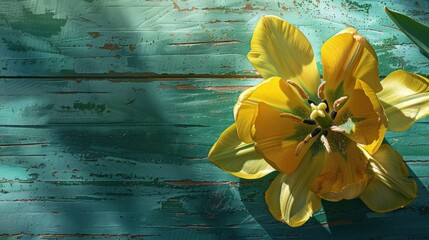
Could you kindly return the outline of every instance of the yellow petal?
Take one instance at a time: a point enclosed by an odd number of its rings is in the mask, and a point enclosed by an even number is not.
[[[241,93],[239,97],[237,102],[234,107],[234,118],[236,122],[237,126],[238,135],[241,140],[246,143],[252,143],[253,141],[251,137],[251,128],[252,128],[257,107],[257,103],[249,99],[254,91],[255,91],[256,87],[250,87]],[[240,116],[238,119],[238,114]]]
[[[311,190],[323,198],[330,201],[338,201],[344,199],[352,199],[357,197],[365,189],[368,180],[367,167],[369,154],[359,147],[340,133],[331,132],[327,137],[329,143],[331,147],[331,152],[325,152],[323,168],[320,175],[314,181],[311,186]]]
[[[240,139],[247,143],[253,142],[251,135],[251,129],[254,123],[255,115],[258,103],[263,102],[275,108],[281,109],[285,112],[293,113],[295,115],[303,118],[310,116],[310,109],[296,91],[285,81],[278,77],[273,77],[262,82],[256,86],[248,89],[241,94],[234,108],[234,114]]]
[[[365,145],[366,150],[373,154],[382,143],[387,127],[387,119],[381,104],[378,99],[376,94],[370,86],[364,82],[358,79],[354,89],[351,93],[344,106],[342,106],[334,120],[334,124],[346,130],[345,135],[355,142],[361,144]]]
[[[385,110],[389,123],[388,130],[395,131],[404,131],[411,127],[414,122],[429,115],[429,79],[416,74],[411,73],[401,70],[397,70],[388,75],[381,83],[383,86],[383,91],[377,94]]]
[[[363,36],[359,35],[354,29],[349,28],[331,38],[322,46],[321,53],[323,69],[323,75],[326,82],[325,93],[328,103],[332,104],[337,99],[350,93],[355,85],[356,79],[359,79],[367,83],[375,92],[379,92],[382,88],[379,81],[378,62],[375,52],[372,47]]]
[[[251,41],[251,49],[248,55],[248,58],[257,71],[265,78],[278,76],[286,80],[290,79],[294,81],[298,84],[309,94],[311,99],[316,99],[317,88],[320,83],[320,76],[316,64],[313,51],[310,44],[306,38],[297,28],[285,21],[275,16],[265,16],[260,19],[255,28]]]
[[[214,145],[209,153],[208,158],[211,162],[223,170],[240,178],[253,179],[260,178],[270,173],[275,170],[255,151],[253,143],[244,143],[238,138],[237,131],[235,124],[233,124],[225,130]]]
[[[296,168],[307,151],[313,143],[315,138],[310,139],[297,153],[298,144],[305,139],[305,137],[316,127],[311,125],[305,124],[300,120],[282,117],[280,116],[283,112],[264,103],[258,103],[258,113],[255,120],[253,140],[255,141],[255,148],[263,157],[267,162],[279,171],[283,173],[292,173]]]
[[[400,154],[394,150],[389,144],[383,144],[370,162],[370,167],[374,173],[374,177],[368,185],[364,192],[360,196],[364,203],[372,210],[376,212],[386,212],[401,208],[407,205],[415,199],[417,195],[417,186],[415,181],[408,178],[408,170]]]
[[[323,160],[323,151],[317,150],[315,151],[308,151],[308,152],[295,172],[291,174],[280,174],[275,178],[266,192],[265,199],[271,213],[277,220],[284,222],[293,227],[301,226],[303,224],[311,217],[314,212],[321,208],[321,201],[319,197],[308,189],[310,184],[320,171]]]
[[[379,118],[379,121],[378,136],[374,142],[370,143],[364,144],[364,149],[369,152],[370,155],[374,154],[379,148],[381,145],[384,139],[388,126],[388,119],[386,115],[383,107],[376,94],[370,86],[365,83],[358,80],[357,85],[359,85],[360,84],[362,89],[365,93],[369,100],[370,100],[373,107]],[[356,137],[356,142],[358,142]]]
[[[347,28],[344,29],[335,35],[339,35],[345,33],[353,34],[357,34],[358,33],[357,30],[351,27]]]

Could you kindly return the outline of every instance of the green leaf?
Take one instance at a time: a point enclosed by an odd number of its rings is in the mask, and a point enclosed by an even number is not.
[[[400,29],[403,32],[421,49],[426,56],[429,56],[429,27],[405,15],[395,11],[393,11],[385,7],[385,11],[392,20]]]

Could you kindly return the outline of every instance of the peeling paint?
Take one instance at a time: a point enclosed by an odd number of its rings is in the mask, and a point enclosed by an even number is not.
[[[174,46],[187,46],[204,45],[215,45],[213,46],[226,45],[233,44],[242,43],[241,41],[237,40],[227,40],[223,41],[215,41],[201,42],[197,42],[179,43],[171,43],[167,45]]]
[[[102,35],[98,32],[88,32],[88,33],[91,37],[95,39],[101,36]]]
[[[85,103],[78,101],[77,101],[73,103],[73,106],[62,105],[61,107],[61,111],[69,112],[82,111],[94,111],[98,113],[101,113],[106,112],[106,113],[110,112],[110,111],[106,109],[106,105],[104,104],[98,104],[89,102]]]
[[[177,3],[178,2],[174,0],[173,3],[173,9],[180,10],[180,8]]]
[[[169,181],[165,181],[166,184],[171,185],[179,185],[194,186],[198,185],[199,186],[216,185],[214,186],[221,185],[227,185],[234,186],[239,184],[237,182],[229,181],[221,181],[217,182],[205,181],[201,181],[185,180],[171,181],[173,180]]]
[[[50,239],[55,239],[78,238],[90,238],[95,239],[93,238],[104,239],[143,239],[155,237],[159,237],[161,235],[157,234],[145,234],[147,235],[139,234],[79,234],[81,233],[73,234],[41,234],[25,233],[9,234],[3,233],[5,234],[0,234],[0,237],[9,238],[17,238],[17,239],[25,237],[33,238]]]
[[[55,12],[47,11],[43,14],[33,14],[29,8],[22,8],[23,16],[19,21],[10,20],[3,16],[4,20],[9,24],[11,28],[15,30],[19,30],[30,34],[35,36],[44,37],[50,37],[58,34],[61,32],[61,28],[65,26],[67,19],[54,18]]]
[[[197,89],[198,87],[194,85],[190,84],[181,84],[174,86],[169,85],[165,84],[160,84],[160,86],[159,87],[164,89],[173,88],[182,90]]]
[[[428,136],[421,130],[427,128],[427,120],[420,121],[406,133],[391,133],[385,139],[402,153],[419,188],[419,196],[410,206],[391,213],[370,215],[361,202],[342,201],[346,204],[340,207],[323,203],[323,207],[303,228],[292,228],[272,218],[263,195],[276,174],[257,180],[241,180],[218,169],[207,160],[207,153],[221,132],[233,121],[232,108],[241,91],[262,81],[246,58],[254,26],[262,14],[284,15],[309,35],[310,42],[322,43],[334,31],[353,21],[375,44],[381,71],[387,72],[396,67],[424,66],[417,52],[405,52],[413,49],[400,32],[379,24],[388,24],[380,3],[373,2],[369,18],[364,9],[353,5],[349,10],[346,1],[305,1],[302,8],[283,2],[279,5],[271,1],[224,1],[220,4],[195,0],[176,0],[118,1],[89,0],[63,1],[71,7],[66,9],[55,1],[9,1],[8,22],[21,20],[13,18],[12,13],[21,13],[21,7],[9,11],[9,6],[29,4],[33,10],[55,9],[56,16],[68,16],[69,22],[62,28],[61,37],[41,38],[11,28],[1,19],[5,41],[0,40],[5,50],[0,67],[11,69],[12,78],[4,78],[1,83],[3,91],[0,110],[2,122],[0,141],[1,168],[0,190],[3,219],[0,238],[105,239],[260,239],[346,238],[358,233],[361,238],[371,237],[424,239],[427,235],[428,197]],[[399,0],[391,0],[394,6],[411,13],[415,2],[402,4]],[[420,1],[421,9],[427,9],[427,3]],[[22,115],[27,106],[32,115]],[[428,65],[417,70],[427,73]],[[50,104],[55,104],[53,109],[43,109]],[[325,210],[328,217],[319,221]],[[370,2],[353,0],[361,5]],[[130,21],[116,22],[128,17]],[[324,18],[336,20],[327,23]],[[105,43],[112,45],[101,49]],[[16,74],[26,74],[26,79]],[[242,9],[249,2],[249,9]]]
[[[202,8],[202,10],[207,11],[225,11],[228,9],[224,7],[204,7],[206,8]]]
[[[246,4],[245,7],[241,8],[244,10],[255,10],[252,5],[253,4]]]
[[[338,29],[351,25],[367,34],[374,43],[401,33],[397,31],[391,31],[392,22],[388,20],[383,12],[383,7],[387,3],[354,0],[269,2],[265,0],[257,3],[250,1],[228,1],[217,4],[187,0],[163,1],[155,0],[113,4],[103,1],[95,1],[90,4],[81,0],[69,4],[67,8],[53,1],[34,1],[39,3],[26,5],[27,0],[11,2],[10,11],[5,7],[0,20],[4,30],[1,38],[7,39],[7,43],[0,41],[4,48],[10,50],[0,63],[0,69],[3,76],[72,76],[73,72],[65,73],[63,69],[75,71],[78,76],[89,74],[103,74],[108,77],[112,69],[118,73],[127,73],[131,77],[143,72],[151,72],[161,74],[185,74],[189,73],[213,75],[236,74],[244,74],[255,70],[245,56],[248,51],[253,28],[257,18],[262,14],[284,15],[284,19],[304,27],[310,41],[320,45],[324,41]],[[423,56],[396,51],[394,54],[405,59],[404,69],[418,69],[420,73],[426,74],[428,67]],[[36,16],[45,16],[47,26],[56,22],[63,27],[50,27],[57,30],[45,35],[58,34],[48,39],[35,38],[26,32],[12,30],[12,26],[23,29],[25,24],[29,32],[46,31],[37,21],[44,22]],[[426,18],[423,9],[427,9],[428,3],[419,0],[417,4],[395,3],[395,7],[414,15],[424,22]],[[129,21],[119,21],[120,13],[125,15],[129,12],[133,12],[137,7],[148,10],[144,17],[129,15]],[[392,71],[397,64],[395,58],[393,64],[384,63],[389,68],[380,70],[384,75]],[[224,40],[239,40],[242,44],[228,45]],[[185,48],[174,49],[170,47],[177,43]],[[401,36],[400,43],[405,44],[407,39]],[[22,6],[26,8],[25,13],[34,17],[25,16]],[[375,37],[373,31],[383,32]],[[221,46],[226,49],[217,49],[212,46]],[[324,22],[323,19],[334,19],[330,22]],[[187,46],[198,46],[192,49],[186,49]],[[121,51],[121,55],[115,55],[115,51]],[[114,53],[109,55],[102,49]],[[221,66],[232,66],[231,70]],[[160,14],[168,14],[159,19]],[[384,52],[376,49],[377,54]]]
[[[217,86],[215,87],[208,87],[204,88],[205,90],[216,91],[241,91],[246,89],[250,87],[246,86]]]
[[[118,44],[106,43],[101,47],[99,48],[102,49],[113,51],[121,49],[120,48],[120,46]]]
[[[55,92],[48,92],[46,93],[53,94],[107,94],[112,92],[95,91],[57,91]]]
[[[360,4],[360,3],[355,1],[349,0],[344,0],[346,1],[342,2],[342,6],[352,11],[355,11],[364,12],[368,14],[370,9],[372,8],[372,5],[367,3]]]
[[[174,0],[173,3],[173,9],[175,9],[179,11],[180,12],[189,12],[194,11],[199,9],[195,7],[193,7],[189,9],[183,9],[178,6],[180,5],[178,5],[176,0]]]

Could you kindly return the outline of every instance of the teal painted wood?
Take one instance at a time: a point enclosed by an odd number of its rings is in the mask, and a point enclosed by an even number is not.
[[[206,160],[207,153],[223,129],[233,122],[232,107],[241,91],[258,83],[261,79],[239,77],[256,73],[246,58],[254,25],[262,15],[275,14],[298,26],[312,42],[320,68],[319,49],[324,41],[344,27],[354,26],[372,42],[379,57],[381,75],[386,75],[394,69],[400,68],[429,75],[428,59],[398,30],[383,12],[383,5],[406,13],[427,24],[429,1],[411,1],[389,0],[384,2],[339,0],[331,1],[274,1],[265,0],[243,1],[152,0],[140,1],[122,0],[38,1],[34,0],[4,1],[0,3],[0,209],[0,238],[17,239],[106,239],[142,238],[147,239],[350,239],[423,239],[429,237],[429,162],[428,119],[421,120],[405,133],[388,133],[386,138],[404,157],[419,188],[419,196],[410,206],[394,212],[382,214],[373,213],[358,200],[329,203],[302,227],[293,229],[273,219],[266,208],[263,195],[274,175],[254,181],[240,180],[218,169]]]
[[[383,11],[384,6],[403,12],[427,24],[429,24],[428,1],[410,1],[390,0],[381,2],[375,1],[332,0],[320,1],[280,1],[262,0],[244,1],[157,0],[134,1],[128,0],[91,1],[87,0],[8,1],[2,0],[0,6],[0,76],[66,76],[100,74],[110,75],[115,74],[130,76],[145,74],[231,74],[247,75],[256,73],[246,58],[253,29],[260,16],[271,14],[279,16],[299,27],[306,35],[312,44],[320,67],[319,51],[323,42],[345,27],[354,26],[373,44],[380,59],[380,73],[384,76],[398,68],[425,74],[429,72],[428,61],[408,38],[398,30]]]
[[[63,238],[67,239],[84,238],[205,239],[275,239],[292,238],[299,239],[330,238],[366,239],[370,237],[387,239],[423,238],[428,236],[429,177],[428,119],[422,120],[405,133],[388,133],[386,138],[404,157],[419,187],[419,196],[410,206],[394,212],[382,214],[373,213],[358,200],[333,203],[324,202],[324,208],[302,227],[293,229],[273,219],[266,208],[263,195],[274,175],[258,180],[240,180],[218,169],[207,161],[206,155],[221,131],[232,122],[232,107],[242,89],[259,83],[260,79],[102,79],[98,80],[78,79],[1,79],[0,129],[2,134],[0,140],[0,236],[27,239]]]

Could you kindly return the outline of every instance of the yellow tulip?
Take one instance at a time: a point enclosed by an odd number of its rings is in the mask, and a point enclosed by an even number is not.
[[[321,199],[335,201],[360,197],[369,208],[377,212],[385,212],[403,207],[416,198],[417,188],[415,181],[408,178],[408,171],[401,156],[389,145],[382,142],[387,130],[398,131],[406,130],[417,120],[429,115],[429,79],[400,70],[394,72],[380,82],[375,51],[365,38],[349,27],[329,39],[321,48],[324,82],[320,78],[311,45],[302,33],[292,25],[275,16],[265,16],[257,23],[251,42],[251,50],[247,56],[256,69],[266,80],[244,91],[240,96],[234,108],[235,123],[224,131],[209,153],[208,159],[222,169],[238,177],[250,179],[260,178],[274,171],[280,172],[266,192],[265,198],[270,211],[275,218],[292,226],[299,226],[305,223],[314,212],[321,208]]]

